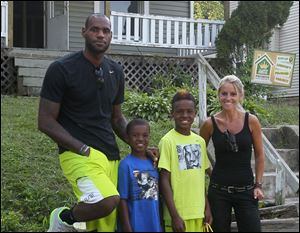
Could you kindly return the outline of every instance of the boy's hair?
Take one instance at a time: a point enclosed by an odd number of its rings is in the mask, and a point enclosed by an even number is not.
[[[134,119],[132,120],[127,124],[126,131],[129,136],[129,134],[130,132],[134,126],[139,125],[144,125],[148,126],[149,131],[150,131],[150,127],[149,124],[146,120],[140,119]]]
[[[196,101],[193,95],[186,90],[184,89],[182,89],[178,91],[174,96],[171,103],[172,105],[172,113],[174,109],[174,105],[176,101],[177,102],[181,100],[189,100],[193,101],[195,107],[196,103]]]

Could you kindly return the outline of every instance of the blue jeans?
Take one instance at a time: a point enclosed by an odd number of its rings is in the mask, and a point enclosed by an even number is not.
[[[261,228],[259,212],[258,207],[258,200],[254,198],[253,189],[241,192],[237,192],[229,193],[226,191],[220,190],[209,186],[208,193],[208,198],[212,213],[213,219],[212,227],[215,232],[231,232],[231,225],[232,207],[234,211],[238,229],[239,232],[261,232]]]

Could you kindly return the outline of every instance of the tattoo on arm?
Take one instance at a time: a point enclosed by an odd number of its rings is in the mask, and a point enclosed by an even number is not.
[[[41,98],[40,102],[38,118],[38,126],[39,130],[46,134],[48,136],[58,144],[76,153],[78,153],[82,145],[82,142],[71,136],[69,132],[68,132],[58,123],[57,118],[59,112],[60,106],[60,104]]]
[[[126,131],[127,122],[124,116],[122,114],[121,117],[113,121],[113,122],[112,126],[114,131],[118,136],[121,139],[126,143],[128,143],[128,137]]]

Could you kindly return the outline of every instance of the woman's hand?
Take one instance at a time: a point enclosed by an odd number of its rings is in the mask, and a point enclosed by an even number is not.
[[[261,200],[265,197],[264,196],[262,189],[258,187],[255,187],[254,190],[254,198],[260,200]]]

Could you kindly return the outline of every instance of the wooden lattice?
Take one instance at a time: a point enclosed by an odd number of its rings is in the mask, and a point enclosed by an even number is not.
[[[136,88],[142,91],[147,91],[151,86],[153,77],[159,74],[166,75],[175,71],[181,73],[187,74],[192,77],[194,83],[198,78],[198,66],[194,58],[168,57],[147,56],[129,55],[116,55],[110,54],[109,57],[123,66],[124,71],[125,75],[125,80],[127,87],[132,88]]]
[[[168,57],[144,55],[107,54],[107,56],[122,65],[125,75],[125,82],[127,87],[141,90],[142,91],[148,91],[151,87],[153,79],[156,75],[162,75],[169,78],[179,76],[183,74],[188,75],[192,77],[192,83],[196,84],[198,77],[198,65],[196,59],[191,57]],[[2,49],[1,56],[1,94],[9,94],[16,93],[17,89],[17,67],[13,67],[13,58],[7,57],[8,50]],[[20,82],[20,88],[28,90],[22,94],[34,95],[39,94],[31,91],[31,88],[38,88],[37,84],[32,87],[27,85],[22,87]],[[35,73],[34,77],[40,82],[38,77]],[[53,60],[57,58],[53,56]],[[33,68],[31,72],[35,72]],[[40,77],[42,80],[44,77]]]
[[[17,71],[13,63],[13,58],[9,57],[8,56],[8,49],[1,49],[1,94],[15,94],[17,90]]]

